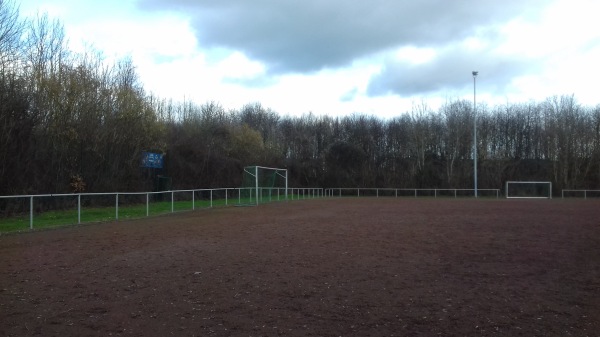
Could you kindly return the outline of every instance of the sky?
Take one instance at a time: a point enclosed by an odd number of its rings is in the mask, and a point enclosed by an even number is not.
[[[597,20],[600,3],[596,0],[338,0],[49,0],[16,0],[23,17],[44,13],[62,22],[72,51],[83,51],[91,46],[101,52],[109,60],[131,57],[146,91],[162,98],[199,103],[217,102],[227,109],[238,109],[249,103],[257,103],[283,115],[300,115],[311,112],[317,115],[344,116],[356,113],[391,118],[423,105],[435,110],[445,103],[459,99],[473,100],[475,86],[477,103],[490,106],[526,102],[539,102],[556,95],[574,95],[579,103],[593,107],[600,104],[600,93],[596,84],[600,78],[600,25]],[[472,71],[479,71],[475,82]]]

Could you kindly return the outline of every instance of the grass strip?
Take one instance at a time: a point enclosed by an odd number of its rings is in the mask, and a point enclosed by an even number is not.
[[[175,212],[187,211],[217,207],[233,206],[237,204],[248,204],[256,202],[245,198],[228,199],[215,199],[211,201],[202,199],[192,202],[192,200],[176,201],[172,202],[170,201],[150,202],[147,208],[146,204],[124,205],[119,205],[118,220],[142,218],[148,216],[153,216]],[[78,224],[78,218],[77,209],[70,209],[66,210],[54,210],[33,214],[33,229],[43,229]],[[80,223],[101,222],[112,221],[116,220],[116,210],[114,206],[108,207],[81,207]],[[30,219],[29,214],[10,217],[0,219],[0,233],[6,233],[20,231],[28,231],[30,228]],[[265,199],[260,202],[266,202],[269,200]],[[271,201],[277,201],[277,199],[271,199]]]

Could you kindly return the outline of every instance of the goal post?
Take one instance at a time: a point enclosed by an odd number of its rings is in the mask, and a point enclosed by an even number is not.
[[[552,199],[552,182],[548,181],[506,181],[505,192],[506,198],[539,199]]]
[[[240,205],[257,205],[261,203],[276,201],[288,200],[288,178],[287,169],[258,166],[248,166],[244,168],[242,184],[240,191]]]

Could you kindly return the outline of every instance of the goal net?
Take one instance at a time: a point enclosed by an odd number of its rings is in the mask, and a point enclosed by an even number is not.
[[[287,169],[273,168],[257,166],[249,166],[244,168],[242,184],[239,201],[239,205],[257,205],[263,203],[274,201],[280,201],[287,200],[288,193],[287,192],[288,184]]]
[[[506,198],[519,198],[542,199],[552,199],[552,183],[545,181],[507,181],[505,190]]]

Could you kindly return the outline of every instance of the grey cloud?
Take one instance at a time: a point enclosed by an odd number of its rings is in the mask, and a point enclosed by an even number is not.
[[[495,55],[491,52],[470,52],[461,50],[457,48],[448,48],[439,54],[436,58],[429,62],[417,65],[410,64],[394,60],[388,60],[383,67],[381,72],[371,78],[367,90],[368,96],[380,96],[390,94],[397,94],[401,96],[409,96],[417,94],[441,92],[445,91],[462,90],[467,86],[471,85],[472,71],[479,71],[478,82],[486,86],[486,90],[499,93],[504,91],[514,77],[528,74],[538,70],[539,64],[532,60],[515,58],[505,56]]]
[[[518,15],[530,15],[524,12],[548,1],[546,0],[520,1],[473,0],[421,0],[417,1],[379,0],[313,0],[293,1],[271,0],[138,0],[138,5],[146,10],[177,11],[189,15],[200,45],[204,48],[223,48],[240,51],[250,58],[265,63],[270,74],[296,72],[312,72],[331,67],[340,67],[348,65],[354,60],[376,53],[406,45],[425,46],[445,45],[472,35],[477,28],[499,24]]]

